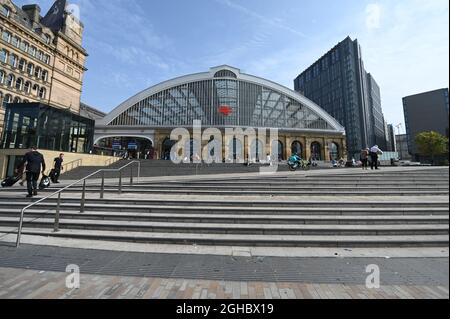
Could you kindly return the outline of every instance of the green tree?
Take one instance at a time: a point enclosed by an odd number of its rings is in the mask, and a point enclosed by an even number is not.
[[[420,154],[421,155],[431,158],[433,166],[435,163],[435,157],[448,153],[448,139],[444,136],[436,132],[432,131],[428,132],[423,132],[417,135],[415,140]]]

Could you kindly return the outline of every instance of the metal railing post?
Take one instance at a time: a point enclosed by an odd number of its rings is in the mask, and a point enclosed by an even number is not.
[[[101,186],[100,195],[100,199],[103,199],[104,198],[104,194],[105,180],[105,174],[103,170],[102,173],[102,179]]]
[[[85,209],[85,199],[86,183],[86,178],[83,182],[82,194],[81,203],[80,212],[83,213],[84,213]]]
[[[59,230],[60,211],[61,195],[61,193],[58,193],[57,205],[56,210],[55,219],[54,228],[54,232],[58,232]]]
[[[119,169],[105,169],[99,170],[85,177],[84,178],[64,187],[53,193],[30,204],[22,209],[20,215],[19,227],[17,231],[16,247],[20,246],[22,232],[24,221],[25,212],[29,209],[55,196],[58,196],[57,208],[55,218],[54,230],[59,231],[60,210],[61,200],[61,196],[62,192],[83,182],[80,210],[81,214],[85,211],[86,195],[86,190],[87,180],[92,177],[98,175],[96,174],[102,173],[102,185],[100,193],[102,199],[104,195],[105,183],[105,172],[119,172],[119,194],[123,193],[122,192],[122,171],[126,168],[136,163],[138,164],[138,171],[137,175],[138,181],[140,181],[141,167],[141,163],[138,161],[128,163],[128,164]],[[133,169],[132,171],[131,178],[131,182],[134,183]]]
[[[133,167],[134,166],[130,165],[130,171],[131,175],[130,180],[130,185],[133,185]]]
[[[122,192],[122,171],[120,171],[119,174],[119,194],[123,193]]]
[[[139,184],[140,181],[141,167],[141,162],[138,162],[138,169],[137,180]]]
[[[23,222],[25,210],[27,208],[23,208],[25,209],[22,209],[21,214],[19,225],[18,234],[17,233],[16,247],[17,249],[20,245],[20,242],[22,231],[23,226]]]

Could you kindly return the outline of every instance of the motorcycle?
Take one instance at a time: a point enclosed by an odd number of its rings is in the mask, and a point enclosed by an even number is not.
[[[300,168],[301,168],[304,170],[308,170],[310,167],[310,163],[307,162],[303,160],[300,156],[296,155],[293,155],[289,158],[288,163],[289,168],[291,171],[295,171]]]

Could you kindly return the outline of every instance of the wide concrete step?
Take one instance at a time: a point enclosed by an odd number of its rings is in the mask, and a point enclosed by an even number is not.
[[[311,208],[327,208],[337,212],[344,211],[348,208],[357,208],[361,211],[366,211],[374,209],[386,209],[413,208],[417,209],[444,208],[448,210],[449,206],[448,200],[444,200],[422,201],[418,200],[398,201],[393,200],[379,201],[373,201],[367,200],[363,201],[349,200],[330,201],[322,200],[264,200],[224,199],[220,200],[214,199],[199,199],[195,198],[189,199],[159,199],[153,198],[145,199],[145,197],[138,198],[121,196],[117,198],[99,199],[93,199],[91,198],[87,200],[88,205],[115,207],[122,205],[126,207],[139,207],[160,206],[165,207],[172,206],[183,207],[183,209],[195,209],[201,206],[206,206],[213,210],[228,207],[232,207],[235,209],[242,209],[249,207],[272,211],[284,208],[294,208],[300,210],[307,210]],[[9,196],[7,197],[0,197],[0,206],[11,207],[15,205],[23,206],[36,202],[40,197],[31,200],[24,197]],[[63,197],[63,204],[80,204],[80,196],[75,197]],[[53,204],[57,202],[57,197],[51,197],[39,205]]]
[[[170,222],[179,223],[215,223],[238,224],[294,224],[317,225],[392,225],[403,224],[401,225],[414,224],[418,225],[427,224],[449,224],[449,215],[424,215],[420,216],[412,215],[344,215],[294,215],[264,214],[232,214],[182,213],[153,213],[113,212],[89,211],[82,213],[67,210],[65,211],[60,211],[60,218],[65,219],[99,220],[120,221]],[[43,218],[54,219],[56,214],[54,210],[41,210],[33,209],[26,212],[26,217],[31,219],[38,218]],[[18,219],[20,215],[20,209],[0,209],[0,217],[9,217]]]
[[[271,186],[275,187],[284,186],[296,186],[303,187],[307,186],[322,187],[329,187],[330,181],[295,180],[270,181],[262,180],[252,180],[254,181],[247,180],[243,181],[236,179],[238,180],[212,181],[207,180],[203,181],[166,181],[168,182],[152,181],[135,183],[135,186],[203,186],[224,187],[235,186],[242,187],[265,186]],[[408,181],[378,181],[373,184],[369,184],[367,180],[357,181],[349,181],[335,180],[332,184],[341,187],[372,187],[377,186],[388,187],[405,186],[409,187],[414,186],[426,187],[433,186],[449,186],[449,181],[437,181],[423,182],[419,184]],[[124,182],[130,182],[127,178]]]
[[[311,184],[307,185],[299,184],[294,184],[289,186],[283,185],[266,185],[262,184],[257,184],[245,186],[228,184],[230,185],[213,185],[205,184],[197,185],[199,184],[191,185],[187,184],[183,185],[175,184],[156,184],[144,185],[138,184],[132,185],[126,184],[122,185],[123,189],[140,191],[145,190],[202,190],[239,191],[259,191],[263,192],[272,191],[310,191],[312,190],[317,192],[330,191],[361,191],[365,192],[370,191],[390,191],[394,192],[409,191],[449,191],[449,185],[432,185],[428,186],[418,185],[399,185],[395,186],[375,185],[368,185],[367,183],[358,186],[346,185],[337,185],[319,186]],[[118,190],[118,185],[105,185],[105,189],[110,190]],[[87,185],[87,189],[94,190],[101,190],[98,186]],[[74,187],[71,189],[80,191],[81,187]],[[59,189],[55,187],[49,190]]]
[[[123,193],[132,194],[143,194],[188,195],[201,195],[205,196],[210,195],[215,196],[219,195],[230,196],[258,196],[262,195],[275,196],[318,197],[319,196],[433,196],[448,196],[450,190],[436,188],[425,189],[405,190],[401,189],[393,190],[376,189],[372,190],[368,189],[352,189],[344,190],[339,188],[321,189],[310,189],[279,190],[271,189],[264,190],[242,189],[212,189],[208,188],[202,189],[196,189],[191,187],[175,189],[167,188],[144,188],[138,189],[134,187],[124,187],[122,190]],[[119,193],[119,188],[106,188],[104,192],[113,193]],[[67,192],[80,192],[81,188],[68,189]],[[101,189],[92,189],[91,187],[90,191],[99,193]],[[43,192],[45,194],[53,191],[50,189]]]
[[[273,235],[293,235],[314,236],[318,235],[331,236],[360,235],[360,236],[383,235],[444,235],[449,234],[449,225],[334,225],[299,225],[257,224],[193,223],[138,222],[129,221],[82,220],[64,219],[60,219],[60,229],[78,229],[95,230],[116,231],[141,232],[187,233],[218,234],[250,234]],[[54,228],[54,219],[40,218],[41,219],[29,218],[24,218],[24,227],[49,228]],[[17,218],[4,217],[0,217],[0,226],[11,227],[17,226]]]
[[[130,232],[78,230],[62,230],[59,232],[54,232],[48,229],[30,228],[24,228],[22,234],[52,237],[90,240],[93,241],[92,246],[95,247],[95,240],[163,244],[178,244],[232,246],[255,246],[278,247],[345,247],[343,248],[358,247],[448,247],[449,243],[449,235],[381,236],[326,236],[322,235],[316,236],[270,235],[254,235],[248,234],[244,235],[226,234],[166,233]],[[15,233],[17,230],[6,227],[0,227],[0,232],[6,232]]]
[[[444,216],[449,215],[449,207],[444,205],[432,207],[434,205],[419,207],[403,207],[395,205],[382,207],[361,207],[361,205],[351,206],[330,206],[326,207],[302,205],[295,207],[274,207],[269,205],[252,207],[246,206],[223,206],[215,205],[195,206],[163,204],[156,205],[144,204],[146,205],[138,204],[93,203],[88,201],[85,206],[86,211],[113,212],[150,213],[156,213],[199,214],[197,213],[212,215],[222,214],[251,215],[270,214],[275,216],[280,215],[294,215],[303,216],[307,215],[326,216],[354,216],[358,215],[367,216],[389,216],[393,215],[414,216]],[[32,208],[34,209],[55,211],[57,206],[56,201],[50,201],[38,204]],[[61,210],[80,211],[80,204],[78,199],[78,202],[62,202],[60,206]],[[27,205],[23,203],[11,202],[6,206],[2,206],[15,211],[20,210]]]

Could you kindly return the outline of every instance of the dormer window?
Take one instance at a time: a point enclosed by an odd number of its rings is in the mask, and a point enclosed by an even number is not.
[[[43,36],[42,36],[46,44],[50,44],[51,40],[50,36],[47,34],[43,34]]]
[[[0,13],[4,16],[8,18],[10,14],[10,9],[6,6],[0,5]]]

